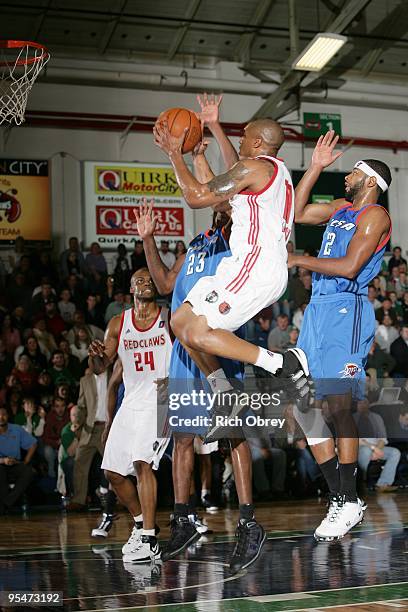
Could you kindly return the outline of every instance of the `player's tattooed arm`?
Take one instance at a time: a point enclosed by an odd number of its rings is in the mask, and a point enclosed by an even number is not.
[[[249,186],[258,179],[265,180],[266,171],[262,168],[265,164],[256,160],[249,160],[237,162],[229,171],[204,184],[200,183],[193,175],[186,164],[181,151],[183,140],[171,136],[166,122],[157,122],[154,128],[155,143],[168,155],[175,172],[176,178],[185,199],[189,206],[194,209],[210,207],[228,198]]]
[[[334,131],[328,131],[325,136],[320,136],[313,153],[311,164],[295,189],[295,222],[299,223],[317,225],[327,222],[336,209],[344,204],[344,199],[335,200],[331,202],[322,204],[317,203],[309,204],[311,191],[318,179],[322,171],[333,163],[342,155],[341,151],[334,151],[339,138]]]
[[[355,278],[363,266],[372,256],[388,235],[390,228],[390,220],[387,213],[380,208],[373,208],[364,215],[358,225],[355,233],[349,245],[345,256],[338,258],[321,258],[305,256],[301,256],[288,254],[288,267],[297,266],[313,272],[319,273],[330,276],[337,276],[351,280]]]
[[[88,361],[90,367],[93,371],[97,375],[102,373],[112,364],[116,357],[119,338],[121,319],[122,315],[117,315],[110,320],[105,333],[104,341],[103,343],[98,340],[93,340],[90,345],[88,351],[89,356]]]

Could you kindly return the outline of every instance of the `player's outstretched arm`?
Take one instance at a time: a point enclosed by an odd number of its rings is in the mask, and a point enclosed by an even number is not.
[[[148,202],[143,198],[143,203],[138,209],[134,209],[139,236],[143,240],[144,250],[149,271],[152,277],[154,283],[160,295],[168,295],[174,288],[177,276],[184,262],[185,255],[181,255],[176,261],[173,267],[169,270],[166,265],[162,262],[154,237],[154,233],[156,229],[157,221],[154,216],[153,208],[154,200]]]
[[[196,146],[192,152],[194,174],[198,181],[203,184],[209,182],[215,176],[211,168],[205,155],[206,150],[208,145],[208,141],[201,140]]]
[[[342,154],[342,152],[336,152],[335,147],[339,138],[333,130],[328,132],[324,136],[320,136],[313,153],[311,164],[295,189],[295,222],[299,223],[316,225],[327,222],[335,210],[344,204],[344,199],[336,200],[326,204],[308,204],[310,197],[310,192],[317,181],[322,171],[336,161]]]
[[[117,315],[110,320],[105,333],[104,342],[97,340],[92,341],[89,347],[88,352],[89,357],[88,362],[94,373],[98,375],[104,372],[113,362],[117,354],[117,348],[119,339],[120,325],[122,315]]]
[[[201,109],[199,115],[201,120],[209,129],[215,138],[220,149],[222,157],[227,169],[230,169],[239,159],[237,152],[225,133],[219,121],[219,109],[223,95],[217,96],[213,94],[209,95],[204,92],[201,96],[197,94],[197,100]]]
[[[312,272],[320,273],[331,276],[338,276],[343,278],[354,279],[358,274],[360,270],[375,252],[378,247],[388,234],[390,227],[390,220],[386,212],[380,208],[373,208],[364,215],[358,225],[355,233],[348,247],[346,255],[340,258],[321,258],[288,254],[288,267],[297,266],[304,268]]]
[[[117,399],[118,390],[121,383],[122,383],[123,367],[120,357],[114,363],[112,374],[109,381],[107,391],[107,398],[106,415],[105,428],[102,435],[102,444],[105,445],[114,417]]]
[[[214,178],[205,184],[201,184],[190,171],[185,162],[181,151],[185,136],[177,138],[171,135],[166,121],[157,122],[154,128],[155,143],[168,155],[176,175],[177,181],[189,206],[194,209],[210,207],[220,203],[238,193],[252,184],[254,180],[253,171],[263,163],[256,160],[239,161],[227,172]],[[266,183],[264,170],[261,179]]]

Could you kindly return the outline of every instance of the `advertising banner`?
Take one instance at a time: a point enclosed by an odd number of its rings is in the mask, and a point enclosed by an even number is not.
[[[51,241],[51,211],[48,176],[49,172],[48,160],[0,159],[0,244],[9,244],[19,236],[23,236],[26,241]]]
[[[154,199],[154,208],[158,220],[156,236],[170,241],[183,240],[186,244],[192,239],[194,230],[192,210],[186,205],[176,181],[173,170],[170,165],[156,164],[95,162],[84,162],[85,239],[87,248],[94,241],[107,248],[114,248],[120,243],[131,245],[138,237],[134,211],[141,203],[143,198]]]

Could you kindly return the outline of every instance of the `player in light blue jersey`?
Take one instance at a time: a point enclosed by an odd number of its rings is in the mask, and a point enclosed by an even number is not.
[[[138,231],[143,241],[148,266],[159,293],[165,295],[173,291],[172,312],[177,309],[200,278],[214,275],[220,262],[231,254],[228,242],[230,223],[229,215],[215,212],[212,229],[199,234],[191,242],[186,254],[179,257],[172,269],[168,270],[161,260],[153,235],[155,227],[151,206],[145,206],[135,212],[138,223]],[[229,439],[239,502],[240,518],[237,530],[238,540],[229,565],[234,572],[249,566],[258,557],[265,539],[264,529],[255,521],[252,494],[252,462],[250,449],[245,439]],[[175,498],[174,518],[172,522],[170,540],[162,557],[165,561],[175,556],[200,535],[187,519],[191,476],[193,471],[194,453],[194,434],[203,433],[207,426],[182,429],[174,436],[173,475]],[[228,379],[243,380],[243,365],[239,362],[220,358],[219,369],[212,374],[212,379],[208,380],[176,338],[173,346],[169,376],[169,390],[174,392],[174,385],[178,386],[178,391],[187,392],[201,388],[214,393],[218,390],[214,387],[221,376]],[[226,165],[231,167],[237,156],[218,122],[218,108],[220,99],[205,99],[201,101],[202,111],[201,117],[210,128],[217,140]],[[198,178],[205,181],[210,170],[204,154],[205,146],[201,146],[193,156],[194,169]],[[195,407],[189,404],[184,411],[178,410],[178,416],[208,416],[205,404]],[[244,332],[242,328],[236,332],[242,336]]]
[[[304,430],[313,453],[329,485],[330,502],[327,516],[315,532],[316,539],[326,541],[340,538],[362,520],[364,507],[356,492],[357,459],[359,443],[358,434],[350,410],[352,396],[359,397],[367,356],[375,335],[375,320],[373,308],[367,297],[369,284],[380,270],[382,258],[391,233],[391,221],[386,209],[377,204],[378,196],[387,190],[391,182],[391,171],[385,163],[372,159],[358,161],[345,179],[345,199],[339,199],[326,204],[307,204],[311,190],[323,169],[332,164],[342,153],[334,150],[339,137],[330,130],[325,136],[321,136],[314,151],[311,164],[296,188],[295,207],[295,222],[316,225],[327,224],[318,257],[290,255],[288,266],[297,266],[313,272],[313,285],[311,302],[306,309],[298,344],[306,353],[311,374],[315,381],[317,399],[327,398],[330,418],[337,440],[337,454],[335,441],[319,410],[315,408],[305,414],[295,409],[296,417]]]

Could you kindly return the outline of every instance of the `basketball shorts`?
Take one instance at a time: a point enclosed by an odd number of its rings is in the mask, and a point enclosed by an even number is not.
[[[158,437],[157,410],[156,403],[136,409],[134,407],[130,408],[125,399],[115,417],[108,436],[103,457],[102,468],[125,476],[135,474],[134,461],[143,461],[151,465],[156,470],[171,438],[169,437]]]
[[[279,251],[266,250],[260,247],[255,247],[249,251],[245,251],[241,254],[223,258],[218,267],[215,275],[200,278],[183,301],[190,303],[195,314],[205,316],[209,327],[213,329],[220,328],[230,331],[234,331],[251,319],[264,308],[277,301],[286,290],[288,275],[287,264]]]
[[[306,353],[312,378],[315,383],[317,400],[329,395],[345,394],[352,391],[354,397],[358,399],[364,396],[365,367],[369,350],[375,336],[375,318],[373,306],[365,296],[348,293],[340,293],[333,295],[313,297],[306,309],[297,346]]]

